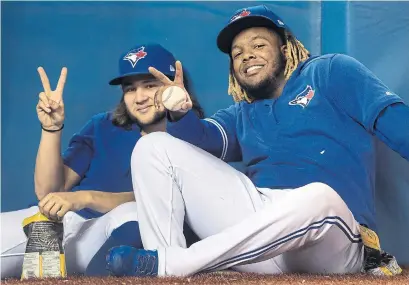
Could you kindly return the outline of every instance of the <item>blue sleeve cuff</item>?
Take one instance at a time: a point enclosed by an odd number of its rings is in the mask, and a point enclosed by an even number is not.
[[[404,103],[404,101],[399,97],[395,95],[391,95],[387,97],[381,97],[379,101],[374,102],[368,109],[372,111],[368,113],[367,121],[365,122],[366,128],[367,128],[369,132],[374,133],[375,129],[375,124],[378,117],[383,110],[389,106],[396,103]]]
[[[198,137],[200,137],[203,126],[200,119],[197,116],[192,110],[189,110],[182,118],[175,122],[167,121],[167,132],[173,136],[180,139],[190,142],[197,140]]]
[[[409,158],[409,107],[402,103],[397,103],[386,107],[382,110],[375,122],[374,131],[375,135],[382,141],[390,148],[400,154],[404,158],[408,160]]]

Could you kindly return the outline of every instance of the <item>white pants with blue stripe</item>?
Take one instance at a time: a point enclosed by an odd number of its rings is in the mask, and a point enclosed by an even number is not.
[[[363,259],[363,246],[360,240],[359,225],[342,199],[333,189],[323,183],[313,183],[297,189],[280,190],[256,188],[246,176],[229,165],[200,149],[165,133],[152,133],[139,140],[133,152],[131,161],[132,175],[142,240],[145,249],[158,249],[159,265],[159,276],[187,276],[200,272],[207,272],[231,268],[239,271],[272,274],[295,272],[322,273],[355,273],[361,270]],[[187,248],[183,230],[184,218],[202,240]]]

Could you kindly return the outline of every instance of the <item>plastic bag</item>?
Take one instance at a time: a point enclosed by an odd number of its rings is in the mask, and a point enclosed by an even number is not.
[[[24,258],[21,279],[38,278],[45,278],[49,277],[58,278],[62,278],[66,277],[65,253],[62,245],[64,232],[63,223],[50,220],[39,212],[39,213],[27,218],[23,222],[23,228],[25,233],[28,238]]]

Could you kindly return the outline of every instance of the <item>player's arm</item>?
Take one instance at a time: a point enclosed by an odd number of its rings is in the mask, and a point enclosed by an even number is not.
[[[60,219],[69,211],[78,211],[86,208],[94,210],[101,213],[105,213],[124,203],[128,202],[135,201],[133,192],[112,193],[99,191],[87,190],[80,190],[82,191],[70,192],[53,192],[44,197],[39,203],[40,210],[43,214],[52,219]]]
[[[49,133],[50,132],[43,131],[37,156],[35,170],[35,190],[39,200],[43,199],[48,193],[70,191],[74,186],[78,184],[88,169],[93,155],[93,147],[94,117],[77,133],[71,138],[67,150],[61,155],[61,137],[62,131]]]
[[[89,208],[102,213],[106,212],[125,202],[134,201],[133,192],[127,192],[117,193],[97,191],[91,189],[72,192],[70,190],[80,182],[87,172],[90,166],[94,153],[94,144],[95,128],[101,120],[105,120],[105,114],[100,114],[95,116],[77,133],[71,138],[68,147],[62,156],[58,155],[59,163],[62,163],[63,172],[62,179],[63,183],[60,182],[59,186],[61,191],[50,191],[43,197],[39,203],[40,211],[45,215],[53,219],[64,216],[67,211],[77,211],[85,208]],[[51,165],[46,164],[45,167],[51,168]]]
[[[61,155],[61,135],[62,131],[50,133],[43,130],[42,133],[36,160],[34,179],[35,183],[35,192],[39,200],[43,199],[48,193],[55,192],[67,191],[80,181],[80,176],[70,168],[64,165],[62,156]]]
[[[83,208],[88,208],[96,211],[101,213],[105,213],[124,203],[128,202],[135,201],[134,193],[133,191],[129,192],[113,193],[98,191],[85,190],[83,191],[77,191],[77,193],[83,194],[86,202]]]
[[[405,159],[409,160],[409,108],[406,104],[402,103],[397,103],[388,106],[380,113],[376,120],[374,130],[375,135],[387,145],[392,149],[401,155]]]
[[[42,133],[36,160],[35,171],[34,176],[35,192],[39,200],[46,196],[49,192],[57,192],[65,190],[65,184],[69,187],[77,182],[80,178],[75,173],[63,165],[61,154],[61,135],[64,124],[64,114],[63,91],[67,75],[67,69],[63,67],[55,90],[52,90],[47,76],[43,68],[39,66],[38,70],[44,91],[39,93],[39,100],[36,109],[39,121],[42,127]]]
[[[409,160],[409,108],[400,97],[390,90],[386,85],[361,63],[351,57],[344,55],[335,55],[332,60],[330,67],[330,75],[327,93],[336,105],[343,111],[364,127],[368,132],[375,135],[403,157]]]
[[[236,111],[237,105],[234,105],[226,109],[221,110],[209,118],[203,119],[199,119],[192,110],[188,112],[182,117],[177,118],[177,122],[174,118],[168,118],[167,128],[167,132],[175,137],[176,137],[192,144],[202,149],[227,162],[240,161],[241,159],[241,150],[236,135],[235,127],[236,125]]]

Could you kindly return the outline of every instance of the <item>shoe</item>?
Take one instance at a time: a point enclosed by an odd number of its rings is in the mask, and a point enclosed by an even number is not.
[[[156,250],[154,251],[139,249],[134,248],[130,246],[118,246],[110,249],[106,257],[107,269],[110,273],[110,275],[119,277],[120,276],[130,276],[145,277],[149,276],[154,277],[158,275],[158,254]]]

